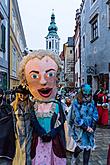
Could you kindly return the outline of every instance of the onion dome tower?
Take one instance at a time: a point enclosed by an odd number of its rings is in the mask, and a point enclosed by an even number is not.
[[[47,36],[45,37],[46,39],[46,49],[49,50],[53,51],[54,52],[58,55],[59,55],[59,47],[60,39],[57,33],[58,29],[55,22],[55,17],[54,10],[52,10],[51,20],[50,25],[48,28],[48,32],[49,31]]]

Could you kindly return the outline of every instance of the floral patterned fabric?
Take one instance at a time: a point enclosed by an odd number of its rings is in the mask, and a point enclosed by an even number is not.
[[[77,99],[75,99],[72,104],[71,111],[70,109],[69,123],[71,127],[71,134],[73,138],[79,147],[83,149],[85,148],[88,149],[94,148],[94,132],[90,133],[91,132],[86,131],[86,129],[88,126],[94,129],[94,131],[95,131],[94,127],[96,122],[98,119],[98,113],[94,103],[94,101],[88,102],[90,103],[84,102],[81,104],[79,104]],[[84,129],[85,127],[85,131]]]
[[[38,144],[36,148],[36,155],[34,159],[32,161],[32,165],[66,165],[66,159],[64,158],[60,158],[56,156],[53,152],[52,147],[52,141],[48,143],[43,143],[41,139],[39,137],[38,140]]]

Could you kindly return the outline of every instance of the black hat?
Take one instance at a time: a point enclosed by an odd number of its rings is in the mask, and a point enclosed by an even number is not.
[[[4,95],[2,94],[4,94],[2,89],[0,87],[0,94]]]
[[[17,88],[16,86],[15,93],[28,94],[30,93],[28,89],[27,90],[26,86],[19,85]]]

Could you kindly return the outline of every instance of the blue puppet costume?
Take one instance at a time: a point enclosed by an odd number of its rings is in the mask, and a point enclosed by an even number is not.
[[[94,142],[94,134],[96,126],[96,122],[98,119],[98,113],[93,100],[92,99],[92,94],[91,87],[87,84],[83,84],[78,94],[75,98],[72,104],[71,110],[69,115],[69,124],[71,128],[71,133],[76,145],[75,151],[74,153],[74,157],[73,155],[71,164],[73,165],[74,164],[77,157],[81,151],[85,151],[83,153],[83,165],[88,165],[90,154],[91,149],[93,149],[95,145]]]

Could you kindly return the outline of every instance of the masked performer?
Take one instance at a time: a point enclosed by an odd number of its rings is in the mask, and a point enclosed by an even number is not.
[[[39,50],[33,52],[26,56],[24,58],[21,63],[20,69],[21,81],[22,84],[28,87],[33,97],[33,98],[30,99],[34,102],[34,110],[36,118],[33,118],[32,121],[34,126],[34,130],[36,134],[35,133],[33,137],[32,148],[31,154],[32,152],[32,165],[52,165],[52,164],[56,165],[60,164],[62,165],[66,165],[66,159],[65,138],[64,127],[65,117],[61,104],[57,101],[55,99],[57,91],[57,86],[59,74],[61,71],[62,65],[58,56],[52,52],[47,51],[43,50]]]
[[[77,157],[82,150],[83,152],[83,165],[88,165],[89,160],[90,156],[91,149],[94,148],[94,136],[96,125],[96,123],[98,119],[98,113],[96,108],[95,105],[94,101],[92,99],[92,94],[91,87],[87,84],[83,84],[85,85],[82,85],[81,89],[75,98],[72,105],[71,109],[71,113],[69,118],[69,122],[71,129],[71,134],[75,142],[76,147],[72,158],[71,165],[74,165],[75,162]]]
[[[16,88],[15,93],[16,91],[16,97],[14,101],[12,103],[13,108],[14,112],[14,122],[15,128],[16,146],[16,151],[13,162],[13,165],[31,165],[31,158],[30,153],[31,147],[32,133],[31,118],[31,114],[32,108],[31,101],[29,99],[29,90],[26,89],[26,87],[24,87],[21,85],[20,85]]]

